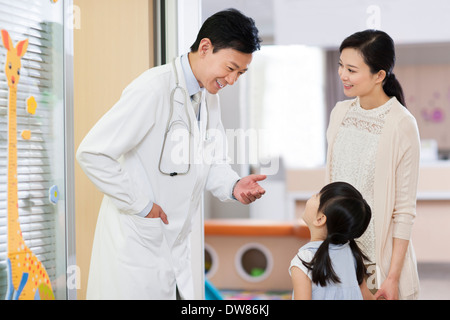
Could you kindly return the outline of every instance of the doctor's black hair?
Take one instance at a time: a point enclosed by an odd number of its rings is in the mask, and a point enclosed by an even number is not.
[[[359,285],[363,282],[366,271],[364,261],[368,259],[362,250],[356,245],[355,239],[361,237],[367,228],[371,219],[371,209],[358,190],[348,183],[344,182],[335,182],[327,185],[319,192],[320,200],[318,210],[326,216],[327,237],[319,247],[313,258],[310,262],[300,261],[311,271],[312,277],[312,282],[321,286],[326,286],[328,282],[340,283],[340,278],[335,274],[329,254],[329,245],[332,244],[340,245],[349,242],[350,247],[355,260],[357,280]]]
[[[346,38],[341,44],[339,50],[340,54],[345,48],[352,48],[358,50],[361,54],[365,62],[370,68],[373,75],[383,69],[386,73],[386,76],[383,83],[383,91],[390,97],[395,96],[402,105],[406,107],[403,90],[399,82],[396,78],[393,72],[396,59],[394,41],[387,33],[377,30],[368,29],[363,31],[357,32]]]
[[[216,13],[208,18],[203,24],[197,36],[197,39],[191,47],[191,52],[197,52],[202,39],[209,38],[214,48],[213,54],[222,49],[231,48],[243,53],[252,53],[260,49],[260,44],[262,41],[258,35],[258,30],[253,19],[246,16],[236,9],[231,8]]]

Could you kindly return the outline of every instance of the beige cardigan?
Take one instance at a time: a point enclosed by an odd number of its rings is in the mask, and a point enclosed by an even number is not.
[[[386,118],[382,134],[379,141],[375,172],[373,213],[375,221],[375,226],[377,273],[378,288],[388,274],[392,253],[393,237],[410,240],[399,282],[399,299],[405,299],[418,298],[419,283],[416,260],[411,240],[411,233],[416,211],[416,196],[419,171],[420,151],[420,142],[417,124],[415,119],[407,109],[395,98],[390,111]],[[347,112],[356,99],[338,102],[330,116],[330,121],[327,133],[328,146],[326,176],[326,183],[331,182],[330,173],[332,148],[339,128]]]

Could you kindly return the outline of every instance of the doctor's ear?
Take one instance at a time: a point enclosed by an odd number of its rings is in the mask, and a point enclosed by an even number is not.
[[[203,38],[200,42],[198,51],[201,56],[203,56],[210,51],[212,52],[213,48],[213,46],[211,40],[208,38]]]

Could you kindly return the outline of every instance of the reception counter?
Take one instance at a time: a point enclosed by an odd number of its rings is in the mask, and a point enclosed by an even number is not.
[[[205,260],[206,276],[208,280],[221,290],[241,290],[288,291],[292,289],[291,281],[288,271],[290,262],[297,252],[299,248],[308,242],[310,238],[309,228],[302,222],[286,222],[259,220],[243,219],[205,220]]]

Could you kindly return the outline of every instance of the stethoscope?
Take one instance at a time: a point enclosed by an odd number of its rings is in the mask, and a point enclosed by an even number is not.
[[[183,94],[184,100],[184,105],[186,116],[188,120],[189,144],[189,156],[191,149],[191,144],[192,126],[190,117],[188,111],[188,98],[189,96],[187,92],[183,87],[179,85],[179,80],[176,66],[175,59],[172,62],[175,78],[175,86],[172,90],[170,96],[170,108],[169,115],[165,130],[163,143],[160,155],[158,168],[161,174],[173,177],[175,176],[188,174],[190,170],[190,161],[188,162],[188,166],[186,170],[182,172],[167,172],[163,171],[161,167],[162,157],[164,153],[166,144],[167,137],[173,125],[180,122],[184,125],[186,125],[182,120],[170,121],[172,120],[174,105],[174,98],[177,90],[181,90]],[[209,120],[209,113],[208,106],[206,106],[208,115],[207,123],[206,127],[208,132]],[[207,134],[206,139],[208,139],[208,133]]]

